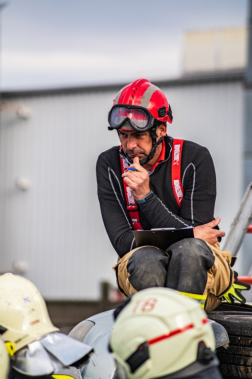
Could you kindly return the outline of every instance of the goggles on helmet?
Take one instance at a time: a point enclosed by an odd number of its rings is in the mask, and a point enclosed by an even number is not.
[[[153,117],[149,110],[141,106],[125,105],[118,104],[118,105],[113,106],[109,113],[108,118],[109,125],[108,129],[111,130],[115,129],[119,129],[128,121],[132,128],[139,132],[145,131],[161,123],[161,122]]]

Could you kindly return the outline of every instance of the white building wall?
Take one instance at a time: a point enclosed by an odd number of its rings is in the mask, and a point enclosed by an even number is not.
[[[13,262],[28,262],[29,266],[26,277],[35,283],[47,299],[93,299],[99,297],[99,284],[103,279],[115,284],[114,274],[111,268],[117,258],[103,227],[96,192],[95,164],[99,153],[118,143],[116,132],[107,131],[107,115],[116,91],[109,90],[73,93],[11,98],[11,101],[28,106],[32,109],[32,117],[28,120],[19,120],[15,114],[2,113],[0,151],[0,272],[11,270]],[[192,140],[209,148],[215,163],[218,182],[218,196],[215,214],[222,217],[221,227],[227,230],[237,210],[241,197],[243,91],[241,82],[229,82],[173,86],[168,86],[163,88],[172,106],[175,121],[169,128],[169,135]],[[14,185],[17,177],[28,177],[31,181],[31,188],[27,191],[21,191]]]
[[[173,125],[169,126],[170,134],[174,137],[191,140],[208,148],[213,158],[216,170],[217,180],[217,197],[215,215],[222,217],[221,228],[228,231],[231,223],[239,207],[242,195],[242,158],[243,130],[243,90],[242,83],[238,82],[227,82],[225,83],[212,83],[172,88],[167,88],[165,92],[171,104],[174,115],[174,120]]]

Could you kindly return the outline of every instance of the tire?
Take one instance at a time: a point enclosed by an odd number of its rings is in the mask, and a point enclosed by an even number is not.
[[[211,312],[208,314],[209,318],[219,323],[225,327],[229,335],[230,343],[228,347],[220,347],[216,350],[218,358],[220,362],[220,370],[224,379],[245,378],[252,378],[252,307],[247,306],[222,304],[216,311]]]

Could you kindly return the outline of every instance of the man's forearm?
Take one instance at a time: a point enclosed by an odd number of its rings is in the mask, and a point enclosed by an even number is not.
[[[169,210],[157,196],[152,192],[146,199],[145,203],[140,203],[139,206],[142,212],[148,221],[152,228],[172,227],[177,228],[181,228],[189,226],[193,226],[192,225],[189,220],[184,219],[175,214]]]

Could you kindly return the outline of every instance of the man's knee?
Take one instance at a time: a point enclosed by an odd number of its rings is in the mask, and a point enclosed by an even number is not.
[[[191,238],[182,240],[170,246],[167,251],[170,256],[170,261],[166,283],[166,286],[183,292],[198,294],[203,294],[207,281],[207,272],[214,265],[215,257],[211,250],[203,240]]]
[[[172,261],[176,261],[175,260],[181,264],[188,264],[190,261],[190,265],[196,268],[197,266],[204,267],[207,271],[213,266],[215,258],[211,250],[208,246],[203,240],[194,238],[187,238],[175,243],[168,248],[167,251]]]
[[[169,259],[168,255],[163,251],[157,248],[150,246],[146,246],[148,247],[143,247],[134,252],[134,253],[129,260],[127,267],[127,270],[129,274],[129,281],[134,288],[138,291],[146,288],[153,287],[163,287],[165,284]]]

